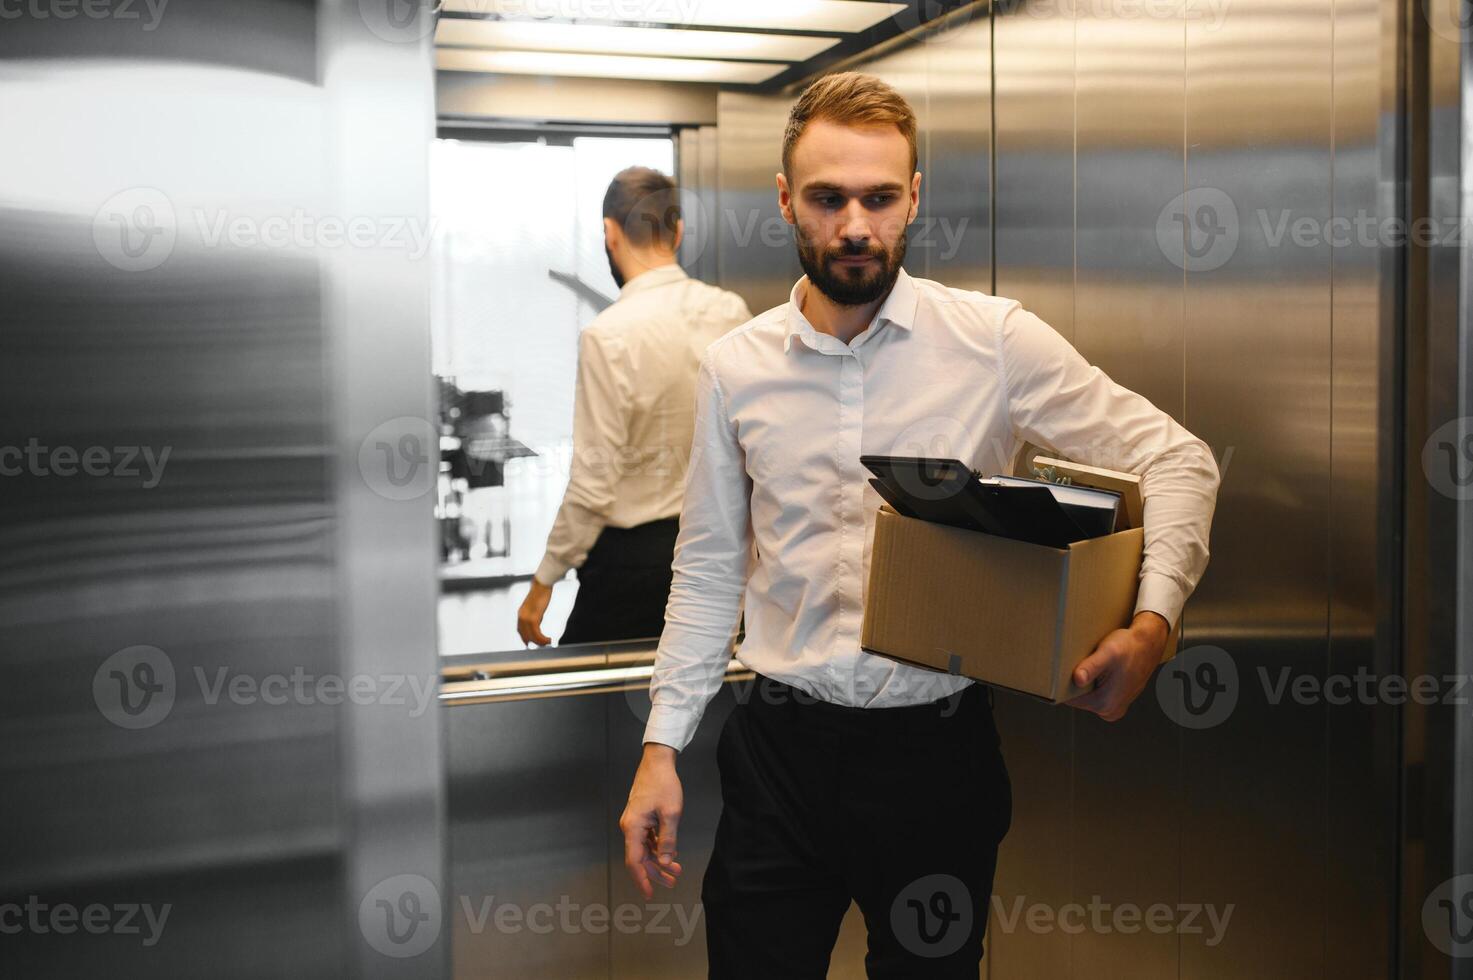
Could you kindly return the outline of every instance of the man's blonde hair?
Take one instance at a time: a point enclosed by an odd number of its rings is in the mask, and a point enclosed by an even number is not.
[[[824,76],[807,87],[790,111],[783,142],[782,161],[784,172],[790,175],[793,149],[809,123],[821,119],[847,125],[893,124],[906,139],[910,152],[910,169],[914,174],[917,163],[917,123],[915,114],[907,100],[889,85],[875,76],[851,71]]]

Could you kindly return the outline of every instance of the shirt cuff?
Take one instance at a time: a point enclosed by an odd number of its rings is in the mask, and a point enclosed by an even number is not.
[[[1168,575],[1158,572],[1146,572],[1141,578],[1139,584],[1135,612],[1149,611],[1157,613],[1166,619],[1169,628],[1174,628],[1178,622],[1186,599],[1184,591],[1178,583]]]
[[[655,742],[671,746],[678,752],[683,750],[692,739],[699,724],[700,714],[689,709],[661,704],[653,704],[644,734],[642,742]]]
[[[543,585],[550,587],[565,577],[567,572],[572,566],[567,563],[556,558],[550,554],[546,554],[534,573],[534,578]]]

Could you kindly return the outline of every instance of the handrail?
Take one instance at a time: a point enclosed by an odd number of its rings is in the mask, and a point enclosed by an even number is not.
[[[438,699],[446,706],[470,705],[551,697],[624,692],[647,686],[653,671],[654,649],[647,649],[629,652],[582,655],[482,664],[453,665],[443,668]],[[749,679],[755,674],[734,658],[727,665],[723,683]]]

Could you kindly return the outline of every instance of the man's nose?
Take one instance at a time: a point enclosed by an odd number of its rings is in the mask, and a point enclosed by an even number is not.
[[[840,237],[848,241],[866,243],[873,235],[873,228],[868,214],[857,200],[851,200],[847,205],[839,231]]]

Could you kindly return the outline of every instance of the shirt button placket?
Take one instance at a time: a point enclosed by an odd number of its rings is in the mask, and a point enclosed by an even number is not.
[[[857,352],[845,355],[843,369],[843,398],[846,409],[844,451],[841,461],[843,486],[841,496],[844,554],[841,560],[853,586],[845,591],[839,617],[846,650],[856,650],[858,643],[860,573],[862,569],[862,556],[864,528],[862,510],[863,480],[858,459],[862,440],[864,400],[862,365]]]

